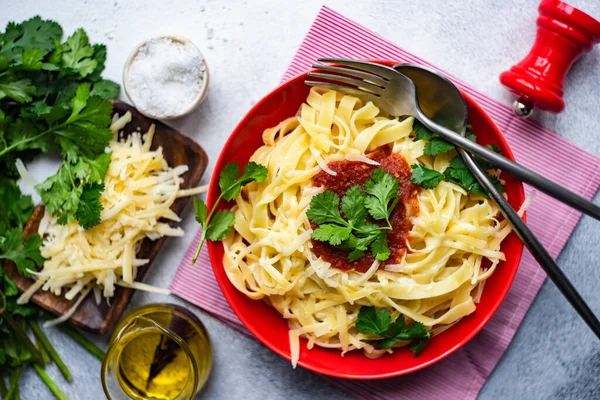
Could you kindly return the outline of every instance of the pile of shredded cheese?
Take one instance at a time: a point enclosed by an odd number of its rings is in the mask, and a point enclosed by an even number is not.
[[[140,132],[133,133],[124,140],[118,141],[118,131],[132,120],[129,112],[120,118],[115,117],[112,127],[114,138],[110,145],[111,163],[104,181],[105,189],[100,199],[103,208],[100,224],[88,230],[82,229],[76,221],[63,225],[58,224],[56,218],[46,212],[38,231],[43,239],[41,254],[46,260],[41,271],[30,271],[36,278],[36,282],[18,300],[19,304],[26,303],[37,290],[41,289],[70,300],[80,296],[67,313],[54,322],[58,323],[67,320],[87,294],[93,291],[98,304],[103,296],[108,299],[114,295],[116,285],[168,294],[169,290],[156,288],[134,281],[139,267],[148,263],[149,259],[140,259],[135,256],[142,240],[146,238],[154,240],[164,236],[183,236],[183,230],[169,226],[168,220],[179,222],[180,218],[170,208],[177,198],[196,194],[205,191],[205,187],[183,190],[179,188],[183,181],[181,177],[189,168],[184,165],[171,168],[163,157],[162,148],[150,150],[155,129],[153,124],[143,139]]]

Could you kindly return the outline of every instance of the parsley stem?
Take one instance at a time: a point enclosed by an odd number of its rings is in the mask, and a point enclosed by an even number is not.
[[[49,341],[47,337],[43,331],[39,326],[36,321],[30,320],[29,324],[36,338],[38,339],[49,354],[51,359],[55,362],[58,368],[66,380],[70,382],[72,380],[72,376],[68,368],[63,361]]]
[[[58,386],[49,376],[43,367],[39,366],[38,364],[34,364],[34,368],[38,375],[54,395],[56,399],[61,400],[69,400],[68,398],[62,391]]]
[[[1,157],[10,152],[21,145],[34,141],[46,135],[56,129],[60,127],[61,127],[62,124],[53,128],[47,129],[49,130],[44,131],[37,135],[20,141],[12,144],[1,151],[0,152],[0,157]]]
[[[22,366],[18,366],[10,375],[10,386],[6,395],[6,396],[2,398],[6,400],[10,400],[14,397],[12,396],[18,395],[18,384],[22,371]]]
[[[5,383],[4,377],[2,374],[3,371],[0,371],[0,397],[4,399],[6,396],[8,390]]]
[[[75,329],[71,327],[64,324],[60,324],[58,328],[69,336],[86,350],[94,356],[101,361],[104,359],[105,353],[104,351],[91,341]]]
[[[192,260],[192,264],[195,264],[201,250],[206,239],[206,232],[208,228],[210,221],[220,202],[223,197],[224,189],[221,193],[215,202],[211,210],[202,224],[202,228],[203,228],[200,240],[194,256]]]
[[[50,355],[44,347],[39,340],[37,341],[36,342],[36,346],[42,357],[44,364],[49,364],[51,361]]]
[[[6,312],[1,314],[3,319],[13,331],[15,335],[27,349],[28,349],[32,356],[34,363],[43,364],[43,359],[36,347],[18,323]]]

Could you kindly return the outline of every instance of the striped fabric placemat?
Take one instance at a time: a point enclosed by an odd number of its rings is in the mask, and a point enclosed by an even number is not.
[[[474,399],[508,346],[546,276],[529,252],[525,251],[519,269],[509,293],[498,311],[481,332],[466,345],[449,357],[430,367],[407,376],[377,381],[354,381],[324,377],[328,382],[356,399],[397,399],[400,392],[403,399]],[[494,100],[446,74],[460,88],[466,92],[484,108],[505,135],[518,161],[588,199],[592,198],[600,184],[600,159],[590,154],[535,123],[515,117],[510,108]],[[328,8],[323,6],[283,78],[285,80],[308,69],[319,57],[340,57],[362,59],[389,59],[435,67]],[[207,311],[242,333],[249,334],[229,307],[216,282],[205,249],[194,267],[190,263],[199,240],[199,232],[184,257],[170,288],[174,293]],[[553,256],[557,257],[567,241],[581,216],[578,212],[542,193],[538,193],[528,213],[528,224]],[[569,169],[561,168],[566,164],[572,165]]]

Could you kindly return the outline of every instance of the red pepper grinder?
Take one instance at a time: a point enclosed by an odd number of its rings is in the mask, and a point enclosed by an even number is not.
[[[535,107],[557,113],[564,109],[563,90],[564,79],[573,63],[583,54],[589,52],[595,44],[600,43],[600,22],[587,14],[559,0],[542,0],[538,8],[539,14],[536,23],[538,28],[535,42],[529,54],[520,62],[500,75],[500,82],[518,97],[513,106],[513,110],[517,116],[524,117],[529,116]]]

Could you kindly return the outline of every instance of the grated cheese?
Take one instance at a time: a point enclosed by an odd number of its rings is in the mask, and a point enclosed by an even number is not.
[[[58,296],[62,294],[69,300],[79,297],[69,312],[51,324],[62,322],[70,317],[84,297],[93,290],[98,302],[101,293],[107,300],[114,295],[116,285],[167,294],[169,290],[152,287],[135,281],[138,268],[148,263],[149,259],[137,259],[136,254],[142,241],[145,237],[155,240],[164,236],[182,236],[184,232],[179,228],[174,228],[161,221],[168,220],[179,221],[180,219],[170,208],[177,198],[198,193],[205,189],[180,190],[181,176],[188,170],[187,166],[170,167],[163,156],[161,148],[150,150],[154,129],[153,124],[143,140],[140,132],[133,133],[124,140],[118,141],[118,130],[124,127],[132,118],[129,113],[123,116],[114,118],[112,127],[114,138],[110,145],[111,163],[104,180],[105,189],[100,198],[103,209],[100,224],[88,230],[82,230],[76,221],[61,226],[53,215],[47,212],[42,219],[38,232],[44,238],[40,252],[46,260],[41,271],[30,271],[38,281],[17,300],[19,304],[26,303],[37,290],[47,290]]]

